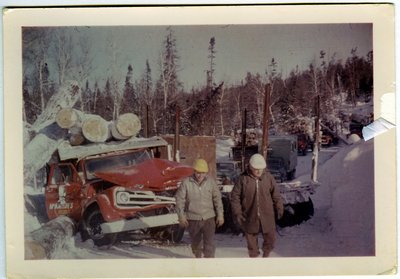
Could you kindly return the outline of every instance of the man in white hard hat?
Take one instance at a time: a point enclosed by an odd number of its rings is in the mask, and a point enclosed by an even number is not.
[[[181,226],[187,228],[192,241],[191,245],[193,254],[197,258],[205,257],[206,258],[211,258],[215,257],[215,247],[214,242],[215,228],[223,225],[224,221],[223,212],[223,206],[220,191],[215,180],[208,176],[209,169],[207,162],[203,159],[197,159],[193,164],[194,174],[183,181],[176,194],[176,208],[179,220]]]
[[[255,154],[250,158],[248,170],[241,175],[234,187],[231,193],[231,202],[232,212],[241,228],[244,232],[247,241],[248,253],[250,257],[258,257],[260,253],[257,239],[260,232],[262,233],[263,239],[262,249],[263,257],[268,257],[274,246],[276,238],[275,233],[276,229],[275,218],[279,219],[282,217],[284,209],[280,194],[275,179],[266,168],[266,162],[263,156],[259,154]]]

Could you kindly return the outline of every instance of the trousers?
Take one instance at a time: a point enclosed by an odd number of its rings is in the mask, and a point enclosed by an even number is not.
[[[246,238],[249,257],[258,257],[260,253],[259,254],[258,238],[258,234],[260,233],[249,233],[245,232],[245,238]],[[270,253],[273,249],[275,244],[276,239],[275,232],[267,233],[262,232],[262,229],[261,232],[263,239],[262,249],[263,253],[263,257],[268,257]]]
[[[195,257],[200,259],[204,255],[205,258],[215,258],[215,246],[214,241],[215,231],[216,225],[214,217],[208,219],[204,220],[188,220],[189,224],[188,229],[191,240],[191,245],[192,251]]]

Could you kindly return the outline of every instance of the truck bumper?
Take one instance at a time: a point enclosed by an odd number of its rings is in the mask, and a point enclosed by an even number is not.
[[[137,218],[128,220],[120,220],[112,222],[108,222],[101,224],[101,228],[103,233],[115,233],[129,231],[137,230],[155,227],[171,225],[177,224],[179,223],[177,213],[169,213],[171,214],[158,215],[146,217]]]
[[[288,182],[284,183],[278,183],[282,199],[284,204],[292,204],[306,202],[311,198],[309,197],[315,193],[315,188],[319,186],[319,183],[307,182]]]

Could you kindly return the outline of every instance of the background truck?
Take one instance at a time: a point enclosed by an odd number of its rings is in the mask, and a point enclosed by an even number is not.
[[[155,137],[148,139],[141,139],[135,138],[122,142],[117,142],[92,145],[71,146],[67,141],[60,145],[58,151],[60,161],[50,165],[47,185],[45,191],[45,199],[47,214],[50,220],[65,214],[77,223],[83,240],[91,238],[96,246],[111,245],[120,234],[136,232],[168,239],[174,242],[179,242],[183,236],[184,231],[179,226],[176,212],[174,195],[182,179],[191,175],[194,171],[191,167],[175,162],[159,158],[160,150],[168,148],[168,143],[161,138]]]
[[[267,167],[278,183],[279,190],[281,194],[285,208],[284,215],[282,219],[276,222],[281,227],[296,225],[311,218],[314,213],[314,209],[311,197],[315,192],[317,184],[309,182],[289,182],[288,180],[294,179],[296,171],[298,151],[297,144],[297,136],[293,135],[287,135],[283,136],[269,136],[269,142],[267,156]],[[232,215],[230,207],[230,193],[234,185],[222,185],[220,187],[222,194],[224,208],[225,224],[219,231],[225,231],[229,229],[234,232],[239,232],[240,230]],[[243,146],[237,145],[232,147],[232,160],[236,165],[240,165],[243,160],[246,166],[251,156],[256,153],[260,153],[260,148],[258,144],[254,145]],[[219,171],[217,166],[217,173],[223,173],[221,167]],[[242,155],[244,149],[244,157]]]
[[[267,160],[267,166],[268,168],[268,163],[274,159],[282,162],[280,165],[274,164],[270,166],[275,168],[270,169],[271,173],[276,176],[277,171],[281,177],[281,169],[283,166],[287,180],[291,180],[294,179],[296,171],[298,150],[297,145],[297,137],[289,135],[287,136],[269,136],[269,142]],[[279,179],[278,182],[282,182],[285,180]]]

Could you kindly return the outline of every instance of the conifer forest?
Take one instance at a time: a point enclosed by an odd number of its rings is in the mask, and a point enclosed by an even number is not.
[[[338,59],[334,52],[321,49],[308,65],[287,70],[284,75],[278,59],[268,56],[268,52],[259,60],[265,60],[265,72],[255,72],[249,68],[239,83],[226,80],[217,80],[215,74],[218,69],[217,58],[223,49],[218,48],[218,37],[209,37],[207,55],[203,57],[208,67],[204,69],[204,75],[196,77],[197,86],[193,86],[189,89],[185,88],[180,78],[182,60],[179,47],[179,40],[176,36],[173,27],[164,27],[164,37],[159,46],[160,52],[159,57],[147,57],[143,66],[134,61],[124,61],[125,65],[115,62],[106,66],[102,80],[92,75],[95,66],[93,62],[97,54],[92,51],[94,42],[83,35],[79,28],[67,27],[24,27],[22,32],[23,46],[23,120],[27,125],[32,124],[45,109],[48,101],[54,93],[69,80],[74,80],[79,86],[79,99],[74,107],[85,113],[99,115],[108,121],[115,119],[121,114],[130,112],[136,114],[147,127],[140,132],[140,136],[150,136],[174,133],[176,115],[179,110],[180,134],[188,135],[230,136],[242,126],[243,109],[247,110],[247,126],[251,128],[261,128],[266,85],[268,84],[270,97],[270,132],[280,134],[307,132],[315,114],[315,100],[319,95],[320,103],[321,122],[333,129],[341,129],[340,125],[345,121],[339,110],[343,103],[355,105],[359,102],[368,102],[373,97],[373,52],[359,53],[357,45],[350,49],[346,59]],[[117,59],[117,42],[110,40],[108,53],[111,61]],[[157,61],[157,66],[151,65],[148,60]],[[141,74],[134,74],[135,67],[140,70]]]

